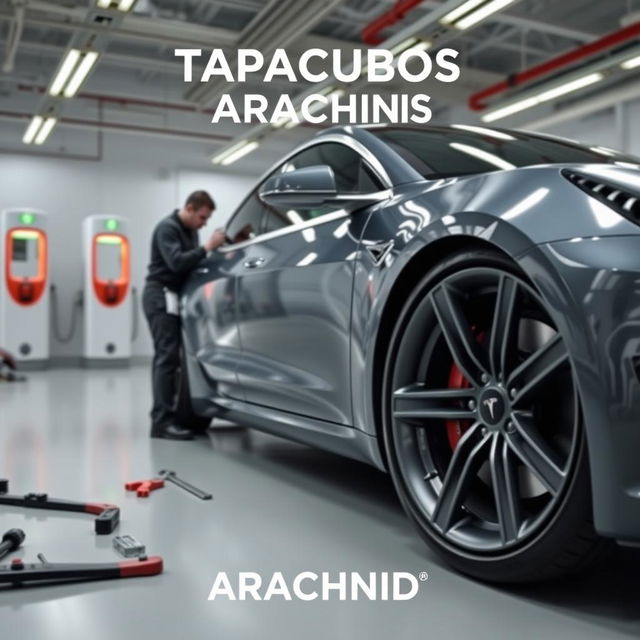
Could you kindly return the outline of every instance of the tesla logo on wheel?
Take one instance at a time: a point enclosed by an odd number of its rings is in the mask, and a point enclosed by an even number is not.
[[[488,409],[490,413],[492,419],[494,419],[494,407],[497,402],[498,402],[498,398],[494,397],[483,400],[483,403]]]

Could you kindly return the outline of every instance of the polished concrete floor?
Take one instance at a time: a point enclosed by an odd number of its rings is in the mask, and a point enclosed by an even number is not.
[[[0,384],[0,477],[10,478],[12,493],[46,492],[53,497],[117,503],[123,511],[119,533],[129,533],[145,543],[149,554],[164,556],[165,573],[155,577],[37,587],[0,588],[0,620],[20,638],[81,638],[106,640],[148,637],[157,640],[220,638],[310,639],[319,638],[456,638],[598,638],[639,637],[640,629],[639,589],[640,551],[620,550],[604,567],[584,576],[548,585],[515,589],[497,588],[475,582],[450,571],[424,546],[403,515],[387,476],[365,465],[244,429],[213,430],[208,437],[183,444],[147,438],[148,372],[143,366],[121,371],[54,370],[29,374],[27,383]],[[407,601],[286,601],[278,597],[268,601],[207,600],[213,581],[220,570],[233,579],[241,571],[257,571],[266,579],[279,570],[289,580],[300,572],[377,571],[428,572],[415,598]],[[18,555],[32,562],[40,551],[52,562],[116,562],[120,559],[111,548],[111,536],[94,536],[92,517],[0,507],[0,533],[13,526],[24,529],[28,538]],[[202,501],[170,485],[143,499],[125,493],[124,482],[153,476],[160,468],[170,468],[213,494],[213,501]]]

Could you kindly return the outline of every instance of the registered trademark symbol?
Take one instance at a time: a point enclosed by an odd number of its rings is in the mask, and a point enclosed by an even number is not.
[[[428,580],[429,576],[427,572],[425,571],[421,571],[418,576],[419,580],[423,582]]]

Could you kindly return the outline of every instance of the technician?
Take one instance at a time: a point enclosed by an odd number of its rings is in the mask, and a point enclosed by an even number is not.
[[[152,369],[153,406],[151,412],[151,437],[178,440],[188,440],[193,438],[193,433],[188,426],[177,424],[175,411],[177,387],[177,374],[180,364],[181,331],[178,304],[178,294],[188,275],[207,254],[225,243],[225,232],[218,228],[203,246],[199,246],[197,230],[205,226],[216,206],[208,192],[200,190],[189,195],[184,206],[159,222],[152,235],[151,256],[143,296],[143,308],[153,337],[154,353]]]

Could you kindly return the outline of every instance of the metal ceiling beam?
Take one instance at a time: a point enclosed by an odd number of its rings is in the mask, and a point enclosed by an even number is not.
[[[243,29],[236,47],[259,49],[267,57],[278,48],[284,48],[309,31],[328,13],[334,9],[342,0],[327,0],[319,9],[317,0],[270,0],[262,11]],[[203,84],[196,81],[185,93],[185,99],[194,101],[202,108],[208,107],[227,91],[230,84],[221,77]],[[234,72],[237,66],[233,61],[229,64]]]

